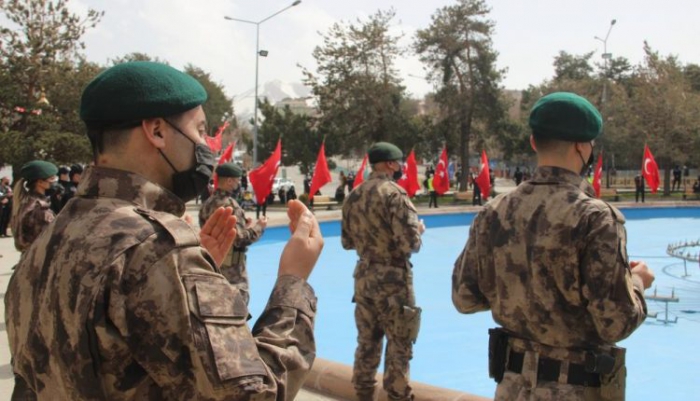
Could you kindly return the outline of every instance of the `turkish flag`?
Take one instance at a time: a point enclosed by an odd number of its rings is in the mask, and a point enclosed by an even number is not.
[[[657,164],[650,150],[646,144],[645,145],[643,163],[642,170],[642,174],[651,190],[651,193],[656,193],[658,189],[660,184],[660,180],[659,169]]]
[[[248,174],[249,180],[255,192],[257,202],[260,206],[265,202],[272,189],[274,179],[277,174],[279,166],[281,162],[281,140],[278,140],[276,147],[271,156],[260,166]]]
[[[603,159],[603,152],[601,151],[599,155],[594,173],[593,181],[592,185],[595,191],[596,198],[600,198],[601,186],[602,169]]]
[[[406,160],[402,167],[403,173],[402,177],[397,182],[397,184],[404,188],[408,192],[409,197],[413,197],[420,187],[418,179],[417,164],[416,162],[414,150],[412,150]]]
[[[487,156],[485,151],[482,151],[480,166],[479,165],[480,171],[477,177],[476,176],[475,182],[479,187],[482,196],[484,200],[488,199],[490,194],[491,186],[489,164]]]
[[[364,180],[364,175],[368,158],[368,157],[367,153],[364,157],[360,167],[356,175],[355,179],[353,183],[353,189],[360,185]]]
[[[231,142],[227,147],[220,158],[218,162],[218,165],[224,164],[232,159],[233,151],[235,147],[235,142]],[[214,186],[215,189],[218,189],[218,174],[215,172],[213,176]]]
[[[205,140],[207,144],[214,153],[216,153],[220,151],[222,147],[222,134],[225,129],[229,126],[229,121],[225,121],[217,130],[216,134],[212,137],[206,136]]]
[[[327,162],[325,154],[325,142],[323,142],[318,154],[317,159],[315,166],[314,173],[311,183],[310,188],[309,200],[312,200],[317,191],[332,180],[330,172],[328,168]]]
[[[441,195],[448,191],[450,186],[448,171],[448,164],[447,151],[446,146],[443,150],[435,170],[435,175],[433,179],[433,188],[437,194]]]

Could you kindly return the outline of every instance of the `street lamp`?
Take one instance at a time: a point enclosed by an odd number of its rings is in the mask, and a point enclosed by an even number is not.
[[[296,0],[290,5],[257,22],[225,16],[223,19],[251,24],[256,26],[256,47],[255,82],[254,118],[253,137],[253,166],[255,167],[258,161],[257,154],[257,146],[258,124],[257,116],[258,102],[258,61],[260,56],[267,57],[269,51],[259,49],[259,33],[261,24],[285,11],[290,8],[300,4],[302,0]]]
[[[604,62],[604,73],[605,73],[603,90],[601,102],[601,113],[604,117],[606,108],[607,96],[607,85],[609,73],[608,66],[608,62],[612,57],[611,53],[607,53],[607,41],[613,27],[616,23],[616,19],[612,19],[610,23],[609,28],[606,35],[604,39],[594,35],[594,39],[602,42],[604,46],[604,51],[602,55]],[[606,188],[610,188],[610,167],[608,166],[606,174]],[[614,169],[614,154],[612,154],[612,163]]]

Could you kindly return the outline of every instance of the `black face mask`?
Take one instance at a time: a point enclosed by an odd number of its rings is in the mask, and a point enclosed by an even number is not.
[[[48,197],[52,197],[58,194],[62,194],[63,192],[63,187],[57,182],[52,182],[49,188],[45,190],[45,191],[44,195]]]
[[[172,176],[173,186],[172,192],[181,199],[185,203],[195,198],[205,190],[212,174],[215,163],[215,157],[207,145],[195,142],[186,135],[178,128],[168,120],[164,120],[178,132],[194,144],[195,164],[190,169],[180,172],[176,169],[163,152],[159,149],[161,155],[176,173]]]

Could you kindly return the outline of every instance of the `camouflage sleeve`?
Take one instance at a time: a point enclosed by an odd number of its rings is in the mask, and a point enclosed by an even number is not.
[[[214,194],[203,203],[200,209],[198,216],[200,227],[203,227],[206,222],[213,213],[220,207],[234,207],[229,197],[221,197]]]
[[[583,252],[581,264],[582,294],[588,302],[587,308],[600,336],[604,341],[617,342],[629,336],[646,319],[646,306],[641,285],[633,282],[626,251],[626,232],[624,228],[624,218],[617,213],[605,209],[595,213],[589,220],[590,229],[586,239],[586,246]]]
[[[279,400],[293,400],[302,386],[315,358],[315,340],[313,332],[317,301],[313,290],[305,280],[292,276],[282,276],[278,278],[265,310],[256,323],[253,330],[253,334],[262,359],[271,371],[277,383],[278,390],[277,395]]]
[[[264,229],[257,224],[257,223],[251,227],[246,227],[246,217],[243,208],[242,208],[236,204],[235,206],[234,213],[237,218],[237,234],[235,242],[235,247],[246,247],[257,241],[262,236]]]
[[[480,289],[478,280],[479,276],[478,233],[478,225],[481,220],[478,214],[472,223],[468,239],[465,247],[455,263],[452,278],[452,301],[457,310],[461,313],[473,313],[490,309],[490,304]]]
[[[350,215],[349,217],[344,209],[343,211],[343,216],[341,220],[341,244],[344,249],[349,250],[356,249],[351,233],[350,228]]]
[[[412,203],[406,194],[396,192],[389,197],[390,222],[394,236],[394,240],[400,253],[408,255],[419,251],[422,244],[417,211]]]
[[[258,321],[254,336],[247,324],[248,309],[242,296],[222,275],[216,273],[207,252],[198,247],[176,248],[128,280],[122,308],[118,296],[112,296],[110,302],[115,306],[110,309],[111,318],[119,328],[124,327],[125,338],[135,359],[154,381],[167,388],[177,388],[183,399],[203,399],[212,400],[245,399],[274,400],[293,399],[315,356],[313,329],[316,299],[311,288],[303,280],[286,277],[279,278],[267,308]],[[147,252],[136,253],[131,263],[135,271],[152,261],[154,254]]]

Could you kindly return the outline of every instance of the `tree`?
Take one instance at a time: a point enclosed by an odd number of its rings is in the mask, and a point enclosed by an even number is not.
[[[499,84],[505,71],[497,69],[495,64],[498,54],[493,48],[492,39],[494,23],[486,18],[491,10],[484,0],[458,0],[457,4],[439,9],[432,17],[430,27],[418,31],[414,49],[428,69],[428,78],[435,82],[439,88],[434,98],[441,107],[444,139],[448,144],[459,143],[459,156],[464,172],[469,164],[469,147],[471,136],[476,136],[482,144],[486,142],[486,137],[498,129],[499,123],[506,117]],[[467,173],[460,176],[460,189],[465,191],[467,183]]]
[[[94,27],[104,14],[89,8],[84,18],[73,13],[68,9],[68,0],[0,0],[0,9],[10,23],[0,28],[0,81],[6,85],[0,98],[0,111],[3,143],[10,144],[3,149],[0,162],[12,164],[16,173],[20,166],[31,159],[40,158],[60,163],[65,163],[90,160],[90,150],[78,115],[80,92],[87,82],[99,71],[98,67],[81,59],[80,52],[85,47],[81,39],[88,28]]]
[[[697,155],[700,149],[692,149],[691,146],[696,145],[700,124],[700,95],[693,91],[691,84],[684,74],[683,66],[675,56],[662,56],[645,42],[644,46],[645,58],[643,64],[639,66],[633,79],[633,88],[632,115],[636,117],[635,125],[638,131],[637,139],[632,142],[639,151],[639,160],[641,164],[641,152],[644,142],[648,143],[660,168],[664,169],[665,184],[664,195],[670,195],[670,173],[675,164],[685,164],[693,154]]]
[[[690,85],[691,89],[695,92],[700,93],[700,65],[694,64],[687,64],[684,68],[683,72]]]
[[[84,18],[70,12],[68,8],[68,0],[1,0],[0,8],[10,22],[14,24],[16,28],[2,27],[0,31],[0,57],[5,70],[18,86],[14,106],[33,107],[47,86],[47,76],[59,69],[65,67],[65,62],[72,62],[84,47],[81,38],[87,29],[96,25],[104,14],[90,8]]]
[[[599,64],[597,75],[571,77],[546,81],[537,86],[532,86],[523,92],[522,111],[529,111],[534,103],[543,95],[556,91],[567,91],[576,93],[591,100],[603,114],[603,134],[597,141],[597,146],[603,147],[607,171],[614,165],[618,168],[637,169],[641,168],[642,154],[645,142],[650,146],[660,167],[664,169],[666,179],[665,194],[669,192],[670,170],[677,164],[699,165],[700,147],[700,93],[694,90],[693,64],[683,65],[675,56],[664,57],[645,43],[644,50],[646,56],[643,63],[633,66],[624,58],[611,59],[607,71]],[[602,89],[607,80],[607,101],[602,103]],[[526,127],[528,114],[523,112],[522,126]],[[574,59],[581,59],[585,56],[570,56]]]
[[[409,117],[401,107],[406,95],[394,66],[395,60],[402,52],[398,45],[398,36],[390,34],[390,24],[395,15],[395,10],[377,12],[365,21],[359,20],[355,23],[335,23],[327,34],[323,35],[323,45],[315,48],[313,54],[318,66],[316,75],[304,68],[305,83],[311,87],[318,101],[320,113],[319,128],[328,137],[327,150],[333,142],[344,155],[363,153],[368,143],[385,140],[391,141],[401,134]]]
[[[299,165],[302,174],[309,173],[316,160],[318,150],[324,139],[324,135],[312,127],[314,122],[310,116],[293,113],[287,104],[282,110],[274,106],[266,99],[259,103],[259,109],[265,119],[259,129],[258,136],[259,155],[262,161],[269,157],[276,144],[278,139],[282,138],[282,165],[288,166],[293,165]],[[332,141],[327,141],[326,146],[326,155],[337,154],[338,145]],[[252,146],[252,141],[248,146]]]
[[[555,68],[555,75],[554,79],[557,81],[566,80],[580,80],[590,78],[593,72],[593,68],[590,63],[593,52],[586,53],[580,56],[570,54],[564,51],[560,51],[553,64]]]
[[[165,60],[160,59],[157,57],[153,57],[145,53],[137,52],[132,52],[120,57],[111,60],[112,65],[116,65],[125,63],[130,62],[141,61],[145,61],[156,62],[168,65],[170,64]]]
[[[233,100],[226,96],[223,85],[213,81],[209,73],[205,72],[200,68],[196,67],[192,64],[188,64],[184,71],[195,78],[205,89],[208,95],[208,100],[203,106],[206,115],[208,126],[211,132],[215,132],[222,123],[227,120],[232,121],[229,130],[236,129],[237,123],[234,115],[233,104]]]

